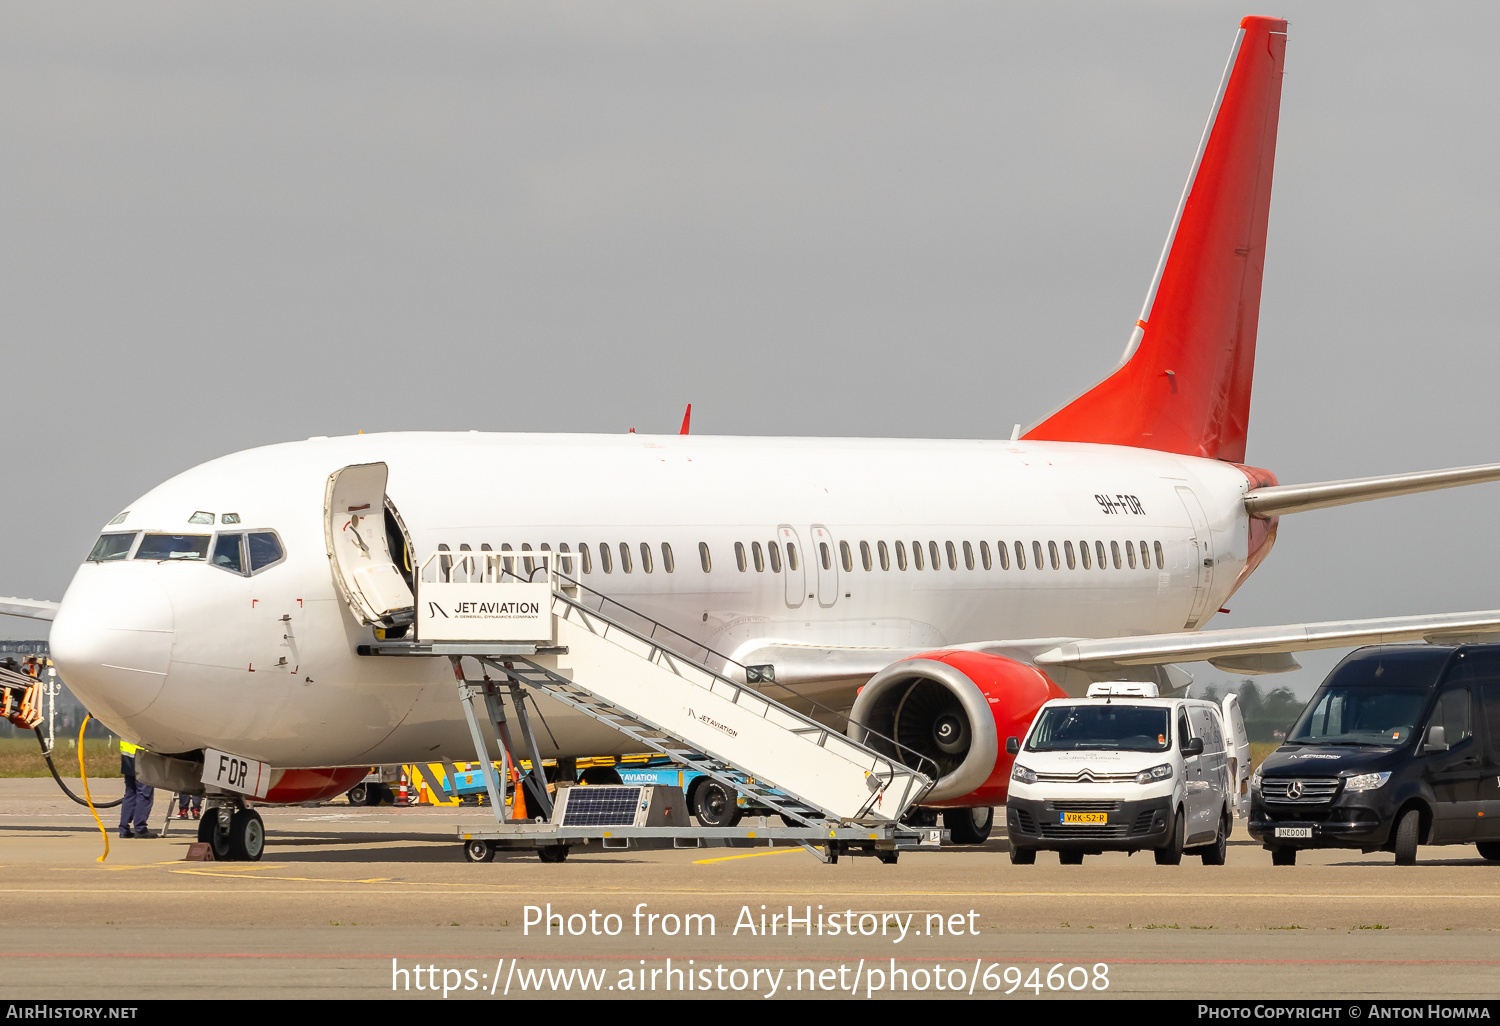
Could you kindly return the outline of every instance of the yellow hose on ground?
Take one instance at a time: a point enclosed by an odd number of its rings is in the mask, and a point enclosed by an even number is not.
[[[85,794],[85,798],[104,839],[105,847],[104,853],[99,856],[97,861],[101,862],[105,861],[109,852],[109,844],[108,831],[104,828],[91,799],[89,791],[84,759],[84,732],[92,715],[87,715],[80,728],[78,743],[78,758],[81,777]]]

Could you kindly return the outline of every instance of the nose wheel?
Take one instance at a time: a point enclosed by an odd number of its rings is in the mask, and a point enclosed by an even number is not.
[[[265,844],[265,830],[262,818],[254,809],[234,807],[225,803],[208,810],[198,824],[198,840],[211,845],[216,861],[259,861],[263,855]]]

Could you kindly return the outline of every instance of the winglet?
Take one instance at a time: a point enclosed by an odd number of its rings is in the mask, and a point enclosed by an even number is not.
[[[691,403],[687,404],[680,430],[680,435],[688,435],[689,431],[691,411]]]

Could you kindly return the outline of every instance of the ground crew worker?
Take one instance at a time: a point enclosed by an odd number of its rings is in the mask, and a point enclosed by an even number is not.
[[[136,777],[136,754],[138,746],[128,742],[122,738],[120,742],[121,760],[121,771],[125,781],[125,791],[122,803],[119,835],[122,839],[150,837],[149,818],[154,800],[154,788],[149,785],[139,784]]]

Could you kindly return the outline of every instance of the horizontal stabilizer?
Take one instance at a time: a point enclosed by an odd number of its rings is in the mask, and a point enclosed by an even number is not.
[[[1201,631],[1131,637],[1073,641],[1037,655],[1034,661],[1040,668],[1060,667],[1099,672],[1121,667],[1204,661],[1257,668],[1261,673],[1295,668],[1295,661],[1253,660],[1248,657],[1325,649],[1419,641],[1449,644],[1500,640],[1500,610],[1484,611]]]
[[[59,606],[57,602],[9,597],[0,597],[0,614],[17,616],[49,621],[53,620]]]
[[[1244,497],[1245,508],[1251,516],[1263,518],[1397,496],[1500,480],[1500,463],[1308,484],[1260,487],[1249,492]]]

